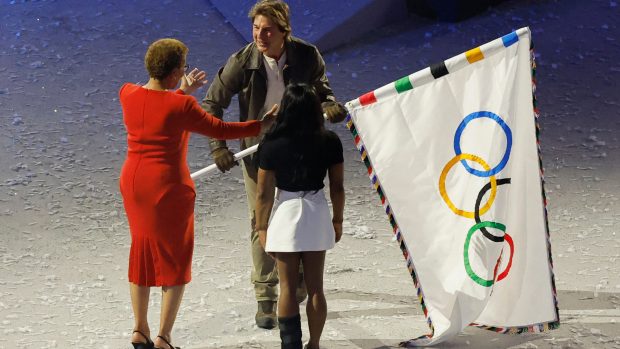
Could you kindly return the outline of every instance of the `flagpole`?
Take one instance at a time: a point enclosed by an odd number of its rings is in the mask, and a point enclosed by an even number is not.
[[[217,164],[212,164],[208,166],[191,174],[191,178],[194,180],[203,176],[213,171],[217,168]],[[259,144],[253,146],[245,149],[235,154],[234,155],[235,162],[243,158],[256,152]],[[328,120],[327,116],[324,112],[323,116],[325,120]]]
[[[208,166],[191,174],[191,179],[195,180],[217,169],[217,165],[216,164],[212,164]],[[235,154],[234,155],[235,162],[243,158],[256,152],[258,147],[258,144],[257,144],[253,146],[245,149]]]

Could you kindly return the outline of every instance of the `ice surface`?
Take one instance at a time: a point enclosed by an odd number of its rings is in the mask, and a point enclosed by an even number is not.
[[[176,37],[189,44],[188,64],[206,69],[211,80],[228,56],[245,43],[208,1],[106,1],[7,1],[0,3],[0,281],[0,348],[128,347],[132,320],[126,275],[130,238],[118,187],[118,175],[127,149],[117,91],[123,82],[147,82],[142,59],[148,43],[162,37]],[[455,24],[438,23],[417,17],[395,23],[325,55],[331,84],[340,101],[347,101],[373,89],[524,26],[530,26],[537,54],[537,93],[541,115],[541,145],[545,174],[554,268],[564,326],[545,335],[507,336],[470,328],[448,343],[452,348],[620,348],[620,273],[619,144],[620,12],[616,1],[600,0],[507,1],[477,17]],[[413,285],[387,219],[347,130],[341,125],[328,126],[339,134],[345,147],[346,231],[341,243],[327,255],[325,281],[329,311],[323,344],[331,348],[386,348],[428,331]],[[262,331],[254,325],[255,300],[249,281],[250,267],[247,209],[239,168],[230,173],[214,175],[197,183],[196,240],[192,281],[188,287],[173,334],[175,344],[192,348],[278,348],[277,331]],[[193,135],[188,158],[193,171],[210,163],[206,139]],[[150,323],[155,333],[158,322],[159,291],[153,291]],[[225,117],[233,121],[238,114],[235,101]]]

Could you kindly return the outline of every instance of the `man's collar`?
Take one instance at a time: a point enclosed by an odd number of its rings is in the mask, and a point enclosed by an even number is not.
[[[247,69],[254,70],[259,70],[262,65],[262,53],[256,48],[256,44],[253,42],[249,45],[251,45],[251,49],[250,56],[248,60],[246,65]]]
[[[267,63],[269,65],[271,65],[275,63],[278,68],[281,69],[287,64],[287,53],[285,49],[278,60],[277,60],[268,56],[264,54],[262,55],[264,59]]]
[[[249,58],[247,62],[247,69],[259,70],[263,64],[262,53],[256,48],[256,44],[253,42],[249,45],[251,45],[251,53]],[[289,40],[285,41],[286,66],[291,66],[295,65],[298,60],[295,48],[296,44],[292,38]]]

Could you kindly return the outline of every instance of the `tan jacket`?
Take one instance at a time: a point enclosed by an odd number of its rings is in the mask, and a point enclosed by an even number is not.
[[[233,96],[238,95],[240,121],[255,120],[259,118],[259,114],[264,106],[267,90],[266,72],[263,61],[262,54],[253,42],[244,47],[229,58],[225,66],[221,68],[211,84],[202,103],[203,109],[221,119],[223,115],[223,110],[229,106]],[[286,56],[286,63],[283,70],[284,85],[291,83],[306,83],[314,86],[322,102],[336,101],[327,79],[325,63],[320,53],[316,47],[292,36],[285,44]],[[260,138],[256,137],[242,138],[241,150],[259,143]],[[226,146],[225,141],[213,139],[209,142],[211,150]],[[244,161],[251,166],[251,157],[246,157]]]

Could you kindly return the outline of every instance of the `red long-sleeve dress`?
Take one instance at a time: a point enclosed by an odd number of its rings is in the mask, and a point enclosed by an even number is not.
[[[129,83],[122,86],[119,93],[127,135],[128,148],[127,157],[120,174],[120,189],[129,224],[131,239],[128,276],[130,282],[142,286],[170,286],[186,284],[191,280],[191,265],[194,243],[194,209],[195,191],[186,160],[187,146],[191,131],[219,139],[229,139],[256,136],[260,131],[260,123],[256,121],[226,123],[205,112],[193,97],[185,95],[180,90],[176,92],[151,90]]]

